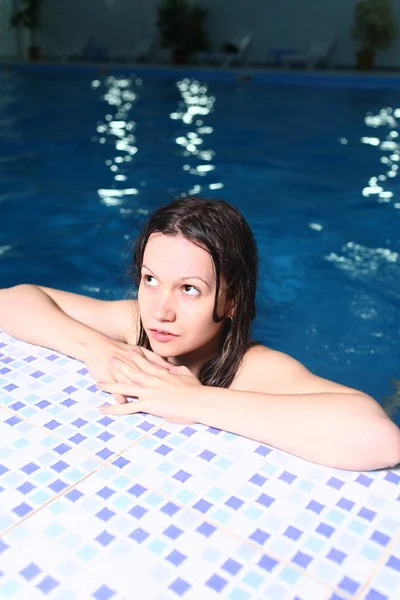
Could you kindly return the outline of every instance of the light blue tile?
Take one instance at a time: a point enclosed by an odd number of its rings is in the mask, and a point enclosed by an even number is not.
[[[292,584],[296,583],[301,576],[302,575],[298,572],[288,567],[285,567],[283,571],[279,576],[279,578],[288,583]]]
[[[213,513],[209,513],[212,518],[212,519],[222,524],[226,523],[230,518],[231,514],[226,511],[222,509],[218,509]]]
[[[187,440],[181,436],[175,435],[174,435],[170,438],[168,438],[168,445],[172,447],[176,447],[180,445]]]
[[[126,489],[132,485],[132,481],[131,479],[124,476],[119,476],[114,479],[113,480],[113,486],[117,487],[121,489]]]
[[[299,483],[297,487],[302,490],[306,492],[310,492],[314,489],[315,485],[312,482],[305,480]]]
[[[215,461],[215,464],[220,468],[226,470],[232,465],[232,461],[228,459],[225,457],[221,457]]]
[[[332,522],[330,523],[340,524],[342,523],[346,516],[338,511],[334,509],[333,508],[326,516],[326,520]]]
[[[139,443],[143,446],[147,448],[152,448],[160,444],[160,440],[150,437],[146,437]]]
[[[53,497],[53,493],[48,492],[44,490],[38,490],[37,492],[29,496],[29,497],[36,506],[41,505],[43,505],[49,498]]]
[[[89,545],[85,545],[85,546],[80,549],[80,550],[76,552],[77,556],[82,560],[86,562],[91,560],[91,559],[97,555],[98,551],[98,549],[94,547]]]
[[[248,600],[251,596],[246,592],[238,588],[235,588],[227,598],[227,600]]]
[[[245,510],[244,515],[250,518],[255,521],[259,519],[263,513],[263,511],[259,509],[255,506],[250,506]]]
[[[193,499],[197,497],[193,493],[186,490],[181,490],[177,496],[176,495],[177,500],[181,502],[186,505],[190,504]]]
[[[121,495],[121,496],[116,497],[114,501],[112,502],[112,506],[123,510],[128,507],[132,507],[132,499]]]
[[[147,548],[154,552],[155,554],[159,555],[164,551],[167,546],[167,544],[161,540],[159,539],[154,539],[148,544]]]
[[[165,500],[157,494],[150,492],[151,493],[147,494],[145,500],[147,505],[155,507],[161,503]]]
[[[381,549],[378,547],[373,547],[372,545],[368,544],[366,545],[365,545],[361,552],[364,556],[371,560],[371,561],[376,562],[379,558],[381,554]]]
[[[29,418],[36,413],[36,409],[28,406],[26,407],[17,413],[21,413],[25,418]]]
[[[243,578],[243,581],[253,588],[256,589],[263,583],[264,579],[264,577],[257,573],[253,571],[249,571]]]
[[[224,497],[226,494],[226,492],[222,491],[220,488],[214,487],[207,493],[207,497],[217,501]]]
[[[305,547],[314,551],[317,552],[321,551],[321,549],[327,544],[324,542],[316,538],[310,538],[304,545]]]
[[[43,469],[35,472],[34,474],[30,475],[30,478],[34,481],[38,483],[45,484],[49,482],[50,481],[54,480],[54,473],[52,473]]]
[[[13,441],[13,446],[18,449],[21,449],[27,446],[27,445],[31,443],[27,440],[23,438],[19,438],[17,441],[16,439],[14,443]]]
[[[176,471],[176,466],[175,466],[168,462],[163,462],[163,463],[159,465],[158,469],[159,471],[169,475],[170,474],[175,471]]]
[[[348,526],[348,530],[353,531],[359,534],[363,534],[369,526],[360,521],[356,520],[353,520]]]
[[[4,584],[4,585],[0,587],[0,594],[2,598],[11,598],[21,589],[19,585],[14,581],[9,581]]]
[[[56,538],[60,535],[65,532],[65,528],[59,524],[58,523],[54,523],[48,527],[45,531],[46,534],[52,538]]]

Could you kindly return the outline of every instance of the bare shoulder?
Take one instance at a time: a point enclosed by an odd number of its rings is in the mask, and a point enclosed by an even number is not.
[[[320,377],[314,374],[300,362],[289,355],[262,345],[257,345],[250,348],[246,353],[242,363],[230,387],[237,390],[248,391],[270,394],[302,394],[330,392],[335,393],[363,393],[354,389]]]

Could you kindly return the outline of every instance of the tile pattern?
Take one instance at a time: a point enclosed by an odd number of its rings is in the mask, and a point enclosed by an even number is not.
[[[147,600],[198,599],[265,600],[383,600],[400,597],[400,472],[396,469],[359,473],[324,468],[256,442],[205,426],[172,424],[147,415],[132,415],[118,418],[101,415],[97,407],[104,402],[105,394],[98,391],[83,364],[51,351],[17,341],[0,332],[0,390],[1,444],[0,489],[1,495],[0,596],[19,600],[48,598],[58,600],[90,599]]]

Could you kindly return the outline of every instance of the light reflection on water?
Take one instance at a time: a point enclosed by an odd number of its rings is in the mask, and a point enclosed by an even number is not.
[[[379,398],[393,394],[392,378],[400,378],[400,300],[398,163],[400,155],[397,135],[399,114],[390,91],[367,92],[297,88],[295,96],[288,87],[211,83],[187,79],[170,82],[155,82],[124,76],[50,78],[11,73],[1,73],[0,124],[0,170],[2,185],[0,197],[3,225],[0,231],[0,286],[29,281],[89,293],[101,297],[117,298],[126,293],[118,287],[118,278],[125,271],[120,254],[149,211],[179,194],[194,193],[227,199],[243,211],[254,231],[260,251],[261,270],[255,338],[295,356],[318,374],[367,391]]]

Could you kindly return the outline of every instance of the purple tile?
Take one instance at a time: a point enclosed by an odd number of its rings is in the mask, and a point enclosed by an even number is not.
[[[72,490],[66,493],[65,495],[70,501],[75,502],[83,496],[83,494],[77,490],[76,489],[72,489]]]
[[[306,510],[307,509],[318,514],[323,510],[324,507],[325,506],[313,500],[309,502],[310,503],[306,506]]]
[[[24,483],[20,485],[17,489],[23,494],[27,494],[34,489],[36,489],[36,486],[29,482],[24,482]]]
[[[1,553],[5,550],[9,548],[9,547],[4,541],[0,539],[0,553]]]
[[[68,386],[68,387],[62,390],[64,392],[70,395],[71,394],[76,391],[77,391],[77,388],[73,386]]]
[[[271,451],[271,449],[265,446],[261,445],[260,445],[253,451],[264,457],[268,455]]]
[[[56,580],[49,576],[46,576],[42,581],[42,582],[36,585],[42,592],[46,594],[52,590],[60,584],[56,581]]]
[[[139,527],[133,531],[129,534],[129,537],[139,543],[141,543],[150,536],[149,535],[148,533]]]
[[[184,531],[173,525],[170,525],[163,533],[169,538],[173,540],[177,539],[183,532]]]
[[[110,439],[115,437],[114,435],[106,431],[105,431],[98,435],[97,438],[104,442],[108,442]]]
[[[29,581],[40,573],[41,573],[41,571],[37,566],[36,564],[32,563],[31,563],[21,571],[20,572],[21,576],[25,579]]]
[[[84,367],[82,368],[77,372],[82,375],[86,375],[88,374],[88,370]]]
[[[303,532],[300,530],[292,526],[289,526],[283,534],[293,540],[297,540],[302,534]]]
[[[23,359],[23,360],[29,364],[34,361],[37,360],[37,357],[31,356],[27,356],[27,357]]]
[[[292,562],[302,567],[307,568],[309,564],[312,560],[312,557],[300,551],[299,550],[293,558],[292,557]]]
[[[150,430],[155,426],[150,423],[146,421],[144,421],[137,426],[146,432]]]
[[[181,434],[187,437],[191,437],[196,431],[196,430],[190,427],[186,427],[180,431]]]
[[[400,480],[400,476],[394,473],[389,471],[384,478],[388,481],[396,485],[399,485]]]
[[[338,506],[343,509],[349,511],[355,506],[355,503],[343,497],[337,502],[337,506]]]
[[[32,463],[29,463],[20,469],[20,470],[29,475],[39,469],[39,467],[35,464],[31,462]]]
[[[12,383],[4,387],[5,390],[9,392],[13,391],[14,390],[19,388],[20,387]]]
[[[195,504],[194,504],[193,508],[199,511],[204,514],[212,507],[212,504],[209,502],[203,499],[201,499]]]
[[[374,517],[375,517],[377,513],[371,510],[364,507],[356,514],[362,518],[363,518],[369,521],[372,521]]]
[[[106,448],[103,448],[102,450],[95,454],[104,460],[106,460],[115,453]]]
[[[105,585],[102,585],[99,589],[94,592],[92,596],[95,600],[110,600],[114,595],[115,597],[115,592]]]
[[[165,456],[170,452],[172,451],[172,448],[166,445],[163,444],[156,448],[155,451],[156,452],[164,456]]]
[[[258,503],[266,507],[269,507],[275,500],[275,499],[265,494],[261,494],[257,500],[255,501]]]
[[[315,531],[328,538],[335,532],[335,529],[329,525],[328,525],[324,523],[320,523],[316,529]]]
[[[13,426],[21,422],[21,419],[15,416],[13,416],[5,421],[8,425]]]
[[[284,471],[278,478],[290,484],[297,478],[297,476],[286,471]]]
[[[327,482],[328,483],[326,484],[335,489],[340,489],[344,484],[345,483],[341,480],[335,477],[331,477]]]
[[[338,585],[338,587],[349,593],[354,594],[356,593],[358,588],[360,587],[360,583],[357,582],[345,576],[342,580]]]
[[[69,407],[77,403],[77,401],[76,401],[71,398],[66,398],[61,404],[67,407]]]
[[[106,427],[111,424],[112,424],[113,420],[110,417],[104,416],[97,422],[105,427]]]
[[[326,556],[328,559],[339,564],[342,564],[343,560],[348,556],[346,554],[334,548],[332,548]]]
[[[250,535],[249,539],[253,540],[258,543],[258,544],[263,545],[265,542],[270,536],[271,535],[261,529],[257,529]]]
[[[14,362],[14,359],[9,356],[5,356],[7,357],[1,359],[1,362],[5,364],[9,364],[10,362]]]
[[[45,359],[52,362],[53,361],[57,359],[58,357],[58,356],[54,354],[51,354],[47,356],[46,355]]]
[[[213,459],[216,455],[216,454],[208,450],[204,450],[199,456],[201,458],[207,461],[209,461]]]
[[[122,468],[131,463],[130,462],[130,461],[122,457],[119,457],[118,459],[112,462],[113,465],[119,467],[117,468]]]
[[[400,572],[400,559],[392,555],[392,557],[391,555],[386,563],[386,567],[387,566],[399,572]]]
[[[160,439],[164,439],[166,437],[170,435],[169,432],[166,431],[161,428],[155,432],[154,431],[154,436],[160,438]]]
[[[103,498],[103,499],[107,499],[116,492],[106,486],[105,487],[98,491],[97,494],[99,496]]]
[[[267,555],[265,555],[259,560],[258,564],[261,568],[270,572],[272,571],[274,567],[276,567],[279,563],[278,561],[274,559]]]
[[[197,529],[198,532],[208,538],[209,537],[216,531],[216,527],[208,523],[204,522]]]
[[[115,537],[115,536],[112,535],[105,531],[103,531],[100,535],[95,538],[103,547],[107,546],[112,542]]]
[[[362,474],[360,474],[355,481],[356,482],[365,487],[369,487],[372,484],[373,480],[369,477],[366,476]]]
[[[172,476],[174,477],[174,478],[183,483],[187,481],[192,475],[182,470],[180,470]]]
[[[86,437],[79,433],[76,434],[70,438],[68,440],[75,444],[79,444],[83,441],[87,439]]]
[[[139,484],[136,484],[127,490],[128,492],[136,497],[140,497],[141,495],[147,491],[148,490]]]
[[[214,435],[219,435],[217,434],[221,433],[221,430],[213,427],[208,427],[207,429],[207,433],[208,432]]]
[[[221,568],[227,572],[232,575],[236,575],[243,566],[234,560],[229,558],[221,567]]]
[[[173,550],[166,558],[166,560],[167,560],[176,566],[179,566],[187,557],[183,554],[177,550]]]
[[[237,510],[244,502],[238,498],[234,496],[231,496],[224,504],[235,510]]]
[[[50,404],[51,403],[46,400],[43,400],[35,404],[35,406],[41,409],[47,408]]]
[[[169,589],[170,589],[176,594],[179,596],[183,596],[186,592],[191,586],[189,583],[182,579],[178,577],[174,582],[170,584]]]
[[[371,588],[368,592],[366,596],[365,595],[365,600],[389,600],[389,597],[376,591],[375,589]]]
[[[390,537],[389,536],[378,531],[374,531],[370,539],[383,546],[385,546],[389,543],[390,539]]]
[[[113,511],[105,507],[97,513],[96,514],[97,517],[102,520],[106,522],[110,520],[116,513]]]
[[[78,418],[78,419],[72,422],[72,425],[79,428],[84,426],[89,422],[81,418]]]
[[[51,468],[57,472],[61,472],[67,468],[69,467],[69,465],[63,461],[61,460],[51,465]]]
[[[221,592],[226,585],[228,581],[224,579],[218,575],[214,574],[209,580],[205,582],[207,586],[217,592]]]
[[[41,377],[46,374],[44,372],[37,370],[39,371],[35,371],[35,372],[30,374],[30,376],[36,379],[40,378]]]
[[[0,464],[0,476],[9,471],[9,469],[3,465]]]
[[[0,369],[0,374],[3,374],[4,375],[12,371],[11,370],[11,369],[7,367],[4,367]]]
[[[53,419],[54,420],[49,421],[48,423],[44,424],[44,426],[52,431],[58,427],[61,426],[61,423]]]
[[[148,512],[147,509],[146,509],[140,505],[135,505],[134,507],[129,510],[129,514],[138,519],[139,519],[145,514]]]
[[[171,502],[167,502],[161,509],[162,512],[170,516],[172,516],[178,512],[181,508],[173,503]]]
[[[21,402],[19,401],[11,405],[11,407],[12,409],[17,411],[25,407],[25,405]]]
[[[58,493],[68,487],[68,484],[59,479],[56,480],[47,486],[48,487],[55,492]]]
[[[53,450],[62,455],[71,450],[71,447],[63,443],[60,444],[60,445],[54,448],[55,449]]]
[[[262,486],[267,480],[265,477],[259,474],[256,474],[250,478],[249,481],[250,482],[258,486]]]

